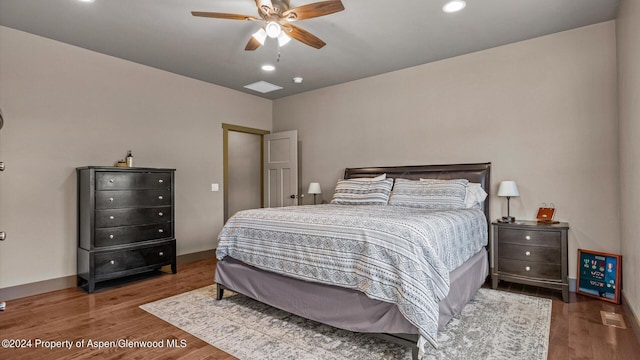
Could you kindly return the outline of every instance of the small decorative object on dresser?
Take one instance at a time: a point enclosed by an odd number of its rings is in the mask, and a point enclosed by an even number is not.
[[[494,267],[491,272],[492,282],[492,287],[496,289],[500,280],[548,288],[562,291],[563,301],[568,302],[568,272],[567,241],[569,224],[562,222],[555,224],[540,224],[536,221],[519,221],[512,223],[493,222],[493,235],[492,254]]]
[[[77,168],[78,204],[78,250],[77,267],[78,285],[91,293],[96,289],[96,283],[158,269],[166,265],[171,265],[172,272],[176,274],[176,242],[174,232],[174,169],[130,168],[89,166]]]

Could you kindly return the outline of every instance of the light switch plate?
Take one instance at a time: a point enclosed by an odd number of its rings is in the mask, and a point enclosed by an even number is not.
[[[219,191],[219,184],[215,183],[213,184],[211,184],[211,191],[214,192],[215,192]]]

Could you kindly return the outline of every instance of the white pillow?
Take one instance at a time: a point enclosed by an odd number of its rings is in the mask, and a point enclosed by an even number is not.
[[[483,208],[483,203],[486,198],[488,194],[486,192],[482,187],[480,183],[469,183],[467,189],[465,201],[466,208]]]
[[[348,180],[363,181],[374,181],[385,180],[386,178],[386,173],[383,174],[372,178],[354,178]]]

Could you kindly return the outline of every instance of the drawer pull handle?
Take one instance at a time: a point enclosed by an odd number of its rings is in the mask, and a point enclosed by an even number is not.
[[[114,181],[114,179],[109,179],[109,183],[113,183]]]
[[[531,269],[531,267],[527,266],[525,268],[526,271],[530,271]]]
[[[163,196],[161,195],[157,197],[159,198],[158,199],[162,200],[163,198]]]
[[[113,233],[112,235],[111,233],[109,236],[110,239],[113,239],[114,237]]]
[[[164,256],[164,254],[161,250],[159,253],[159,256]]]
[[[525,254],[526,256],[530,256],[531,255],[530,251],[526,251]]]
[[[526,241],[527,240],[531,240],[531,236],[530,235],[526,235],[528,236],[525,236]]]
[[[157,182],[162,183],[164,182],[163,179],[158,179],[160,180]]]
[[[114,201],[114,198],[110,197],[112,198],[109,198],[109,201],[112,202]]]
[[[158,213],[159,216],[163,216],[163,213],[161,212]]]
[[[109,219],[113,220],[114,218],[114,216],[110,216]]]
[[[112,264],[115,264],[115,262],[116,261],[112,260],[111,259],[110,264],[114,265]]]
[[[163,233],[165,231],[163,229],[159,229],[158,231],[159,233]]]

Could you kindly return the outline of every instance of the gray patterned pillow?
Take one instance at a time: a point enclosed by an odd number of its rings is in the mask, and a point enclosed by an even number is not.
[[[389,205],[442,210],[465,209],[465,203],[466,191],[468,184],[468,180],[464,179],[445,180],[429,179],[423,179],[423,181],[416,181],[405,179],[396,179],[392,195],[389,201]]]
[[[348,205],[387,205],[393,184],[393,179],[389,179],[374,181],[365,181],[351,180],[347,179],[338,181],[331,203],[331,204]]]

